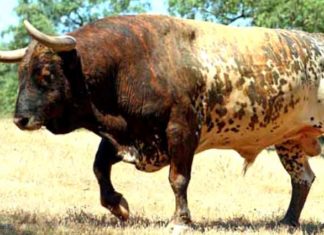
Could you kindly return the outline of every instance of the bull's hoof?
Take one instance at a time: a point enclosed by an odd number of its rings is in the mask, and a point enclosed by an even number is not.
[[[189,233],[193,231],[193,224],[190,218],[190,216],[179,217],[178,219],[174,218],[170,221],[167,227],[167,228],[171,233],[172,235],[176,235],[187,234],[189,231]]]
[[[129,216],[129,207],[127,201],[122,196],[118,205],[112,206],[106,206],[110,211],[111,213],[121,220],[124,221],[128,220]]]
[[[172,235],[180,235],[185,234],[191,231],[192,231],[192,227],[188,224],[175,224],[171,222],[171,223],[168,224],[167,229],[168,230],[170,231]]]
[[[300,225],[298,221],[298,220],[293,219],[289,217],[286,217],[284,218],[278,222],[283,225],[287,225],[291,227],[297,228],[301,226]]]

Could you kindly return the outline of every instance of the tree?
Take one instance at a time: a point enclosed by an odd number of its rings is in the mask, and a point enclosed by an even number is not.
[[[18,66],[10,66],[2,64],[0,64],[0,114],[7,114],[11,112],[12,112],[14,104],[15,104],[15,100],[17,89],[17,72],[13,70]]]
[[[257,1],[253,0],[187,0],[169,0],[169,10],[171,14],[189,18],[201,18],[205,20],[214,21],[226,24],[230,24],[235,22],[239,19],[246,19],[248,23],[252,25],[269,27],[274,28],[292,28],[304,30],[310,32],[324,32],[324,21],[318,19],[324,19],[324,0],[293,0],[289,1],[285,0],[261,0]]]
[[[138,0],[76,0],[72,1],[68,0],[18,0],[18,5],[15,10],[19,20],[19,24],[10,26],[0,34],[3,36],[8,35],[12,35],[13,39],[5,45],[1,45],[1,49],[13,49],[25,47],[29,43],[30,39],[23,25],[23,20],[27,19],[37,28],[44,32],[51,34],[59,34],[71,31],[87,23],[92,22],[102,17],[111,15],[143,12],[151,7],[148,1]],[[12,112],[16,95],[17,85],[17,65],[6,65],[0,64],[0,114]]]

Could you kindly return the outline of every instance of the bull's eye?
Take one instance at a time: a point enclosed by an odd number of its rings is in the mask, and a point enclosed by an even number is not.
[[[54,79],[54,75],[52,74],[47,75],[43,76],[43,80],[42,78],[43,82],[43,83],[47,84],[51,83]]]
[[[50,74],[48,75],[41,75],[37,77],[37,83],[40,87],[44,88],[48,87],[48,86],[51,82],[51,76]]]

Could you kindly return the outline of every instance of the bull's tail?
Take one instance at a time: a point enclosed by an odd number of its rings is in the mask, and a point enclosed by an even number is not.
[[[253,159],[252,161],[248,159],[245,159],[243,166],[242,172],[243,176],[245,176],[247,171],[253,163],[254,161]]]
[[[237,150],[238,153],[245,159],[243,167],[243,172],[242,170],[243,175],[245,175],[248,169],[253,163],[259,153],[257,150],[257,152],[251,151],[241,151],[243,150],[239,151]]]

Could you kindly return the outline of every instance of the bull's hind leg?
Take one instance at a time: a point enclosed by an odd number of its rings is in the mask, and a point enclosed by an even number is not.
[[[284,167],[289,174],[291,178],[292,190],[292,194],[290,204],[285,216],[281,222],[293,226],[299,226],[299,218],[304,205],[308,194],[312,184],[315,178],[315,176],[310,167],[308,162],[308,158],[303,150],[301,145],[294,141],[287,141],[282,144],[276,145],[276,149],[280,159]]]
[[[123,198],[122,194],[115,191],[111,181],[111,169],[113,164],[121,160],[116,154],[117,150],[108,140],[102,139],[102,140],[97,151],[93,167],[95,175],[98,181],[100,189],[100,197],[102,206],[103,206],[110,210],[114,215],[123,220],[127,220],[129,216],[129,213],[127,201]]]

